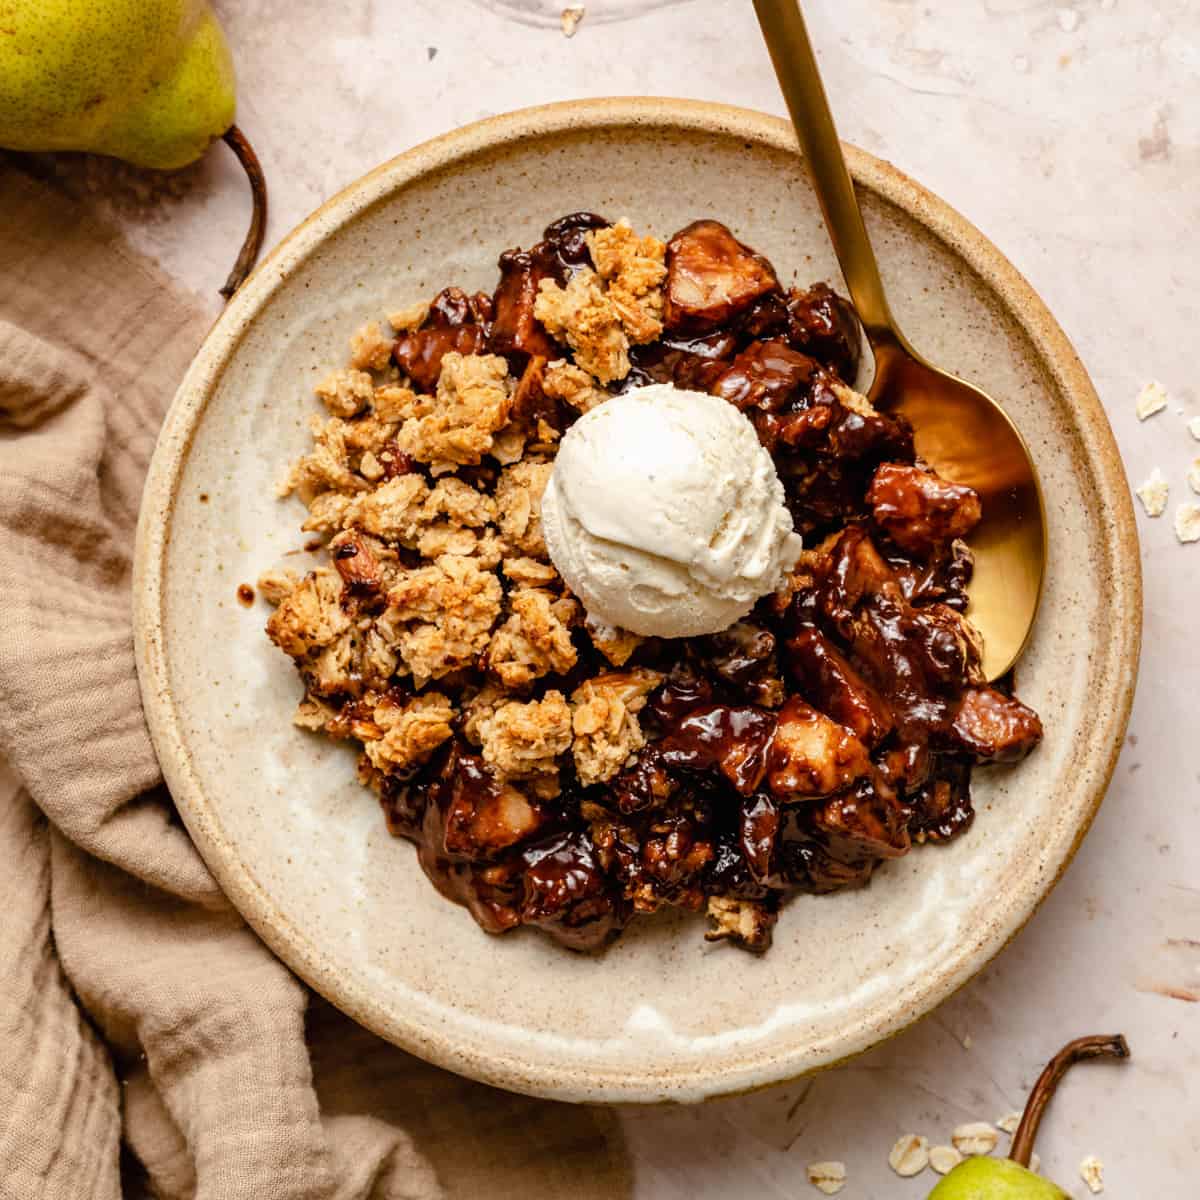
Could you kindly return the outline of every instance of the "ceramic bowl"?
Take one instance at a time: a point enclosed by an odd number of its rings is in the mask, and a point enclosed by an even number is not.
[[[1012,266],[963,218],[884,162],[847,150],[895,312],[917,347],[1000,398],[1028,439],[1047,492],[1050,564],[1040,620],[1018,672],[1021,695],[1044,716],[1046,742],[1019,768],[976,771],[976,823],[950,847],[925,847],[881,868],[866,890],[789,903],[765,957],[703,942],[698,917],[641,919],[603,956],[579,957],[528,931],[494,939],[435,891],[418,867],[412,845],[388,836],[375,799],[355,783],[353,752],[290,725],[300,688],[293,666],[263,635],[266,606],[242,607],[234,592],[272,564],[306,565],[299,502],[276,500],[274,486],[286,464],[305,449],[314,381],[346,357],[348,337],[363,321],[452,284],[491,289],[500,249],[532,243],[549,219],[586,208],[664,236],[698,216],[716,216],[798,282],[840,278],[789,126],[766,115],[700,103],[633,99],[573,103],[515,113],[465,128],[399,156],[336,196],[286,239],[237,295],[206,339],[169,412],[151,468],[139,534],[135,592],[138,658],[145,709],[164,772],[189,831],[229,896],[267,943],[308,983],[376,1033],[441,1066],[517,1091],[576,1101],[694,1100],[786,1080],[860,1052],[927,1013],[981,969],[1027,921],[1066,867],[1097,810],[1120,744],[1133,691],[1140,630],[1140,575],[1132,512],[1114,441],[1089,379],[1055,320]]]

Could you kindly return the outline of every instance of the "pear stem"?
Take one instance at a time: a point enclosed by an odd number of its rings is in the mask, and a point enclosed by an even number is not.
[[[230,146],[248,176],[252,197],[253,207],[250,225],[234,266],[219,293],[228,301],[245,280],[256,262],[263,241],[268,207],[267,185],[260,161],[239,127],[235,124],[230,127],[223,136],[223,140]]]
[[[1073,1040],[1060,1050],[1048,1064],[1034,1085],[1011,1144],[1010,1159],[1019,1165],[1029,1167],[1035,1141],[1044,1113],[1062,1078],[1075,1063],[1091,1058],[1106,1057],[1125,1059],[1130,1058],[1130,1050],[1123,1035],[1096,1035]]]

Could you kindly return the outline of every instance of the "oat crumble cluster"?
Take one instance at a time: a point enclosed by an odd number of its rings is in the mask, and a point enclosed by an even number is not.
[[[494,295],[453,288],[365,325],[352,337],[350,362],[315,387],[326,414],[311,419],[312,449],[292,466],[279,491],[307,506],[302,530],[322,537],[329,561],[303,577],[284,569],[264,573],[258,589],[274,607],[266,633],[295,662],[305,686],[295,724],[356,745],[360,780],[378,794],[391,832],[412,839],[429,878],[491,933],[534,924],[574,949],[601,948],[636,914],[671,905],[708,912],[710,937],[764,950],[785,896],[865,884],[879,861],[905,854],[913,841],[949,839],[970,822],[970,764],[1022,757],[1042,735],[1036,716],[1007,693],[982,682],[978,637],[963,616],[971,558],[961,540],[980,518],[978,497],[929,473],[913,454],[911,431],[853,390],[861,334],[851,307],[826,286],[785,290],[771,264],[715,221],[696,221],[665,242],[587,213],[556,220],[532,249],[505,251]],[[725,633],[697,639],[647,639],[591,621],[549,561],[539,509],[560,437],[573,420],[621,390],[652,381],[714,393],[746,413],[774,458],[806,550],[786,586]]]

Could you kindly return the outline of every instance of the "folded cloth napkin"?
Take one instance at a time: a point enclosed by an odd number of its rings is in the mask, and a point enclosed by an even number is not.
[[[424,1200],[429,1197],[611,1197],[629,1194],[628,1174],[614,1116],[606,1111],[536,1101],[473,1084],[420,1062],[375,1038],[308,993],[257,939],[223,897],[179,822],[161,780],[141,710],[131,647],[131,549],[142,483],[164,408],[205,330],[199,306],[120,240],[0,155],[0,748],[19,781],[0,811],[0,1197],[13,1200],[105,1200],[122,1195],[205,1200]]]

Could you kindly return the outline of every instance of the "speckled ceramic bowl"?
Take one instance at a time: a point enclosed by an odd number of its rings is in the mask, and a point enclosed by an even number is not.
[[[189,831],[230,897],[274,950],[312,986],[377,1033],[446,1068],[515,1090],[577,1101],[693,1100],[781,1081],[860,1052],[928,1012],[984,966],[1025,923],[1065,868],[1095,814],[1116,756],[1133,692],[1140,625],[1139,567],[1132,512],[1113,438],[1089,380],[1059,327],[1017,271],[965,220],[882,161],[849,152],[895,311],[917,347],[1000,398],[1026,435],[1042,475],[1049,512],[1049,573],[1040,622],[1019,670],[1021,695],[1045,717],[1046,743],[1020,768],[976,772],[977,822],[948,848],[924,848],[881,868],[869,889],[825,898],[799,898],[784,910],[771,951],[761,959],[703,942],[698,918],[640,920],[602,957],[577,957],[532,932],[492,939],[432,889],[408,844],[388,836],[374,798],[355,783],[352,752],[290,726],[300,686],[291,663],[263,636],[266,606],[241,607],[234,589],[303,544],[299,503],[275,500],[274,481],[305,447],[314,380],[346,356],[348,335],[365,319],[453,284],[490,289],[500,249],[533,242],[548,219],[586,208],[664,235],[700,215],[715,215],[797,280],[840,279],[788,125],[748,111],[672,100],[610,100],[539,108],[474,125],[399,156],[338,195],[285,240],[234,299],[203,345],[169,413],[150,472],[139,533],[135,599],[139,667],[147,717],[167,779]]]

